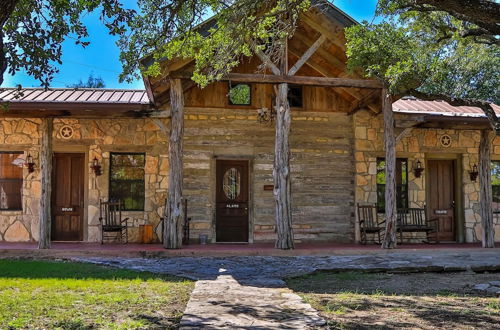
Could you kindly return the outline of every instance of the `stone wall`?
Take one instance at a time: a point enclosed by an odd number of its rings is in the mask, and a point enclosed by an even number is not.
[[[184,162],[185,166],[184,193],[189,202],[188,214],[191,219],[191,238],[196,241],[200,234],[207,234],[210,241],[215,241],[215,162],[216,158],[248,159],[250,163],[250,241],[275,241],[273,191],[264,190],[264,185],[273,185],[272,173],[274,153],[274,125],[258,124],[255,109],[187,108],[185,118]],[[292,194],[295,238],[299,241],[312,240],[332,240],[338,242],[348,242],[354,240],[354,186],[352,117],[338,113],[294,111],[291,136]],[[145,210],[138,212],[124,212],[124,217],[130,217],[130,241],[138,241],[138,225],[147,223],[156,226],[163,212],[168,183],[168,132],[162,132],[153,119],[54,119],[54,152],[85,152],[87,161],[86,216],[84,223],[84,241],[96,242],[100,240],[99,221],[99,199],[107,200],[109,187],[109,161],[111,152],[146,152],[145,180],[146,190]],[[0,240],[22,241],[26,240],[36,241],[38,237],[38,208],[40,193],[40,173],[38,168],[30,175],[24,169],[23,211],[0,212]],[[0,121],[0,150],[10,150],[30,152],[37,165],[40,145],[39,119],[5,119]],[[103,175],[96,177],[90,167],[94,156],[102,163]],[[65,137],[61,130],[66,125],[74,131],[71,137]],[[164,127],[169,127],[169,120],[163,120]]]
[[[479,210],[479,181],[471,182],[469,172],[474,164],[478,164],[478,151],[480,136],[480,132],[476,130],[427,129],[414,129],[404,135],[396,145],[396,157],[408,158],[408,183],[410,207],[423,207],[426,203],[426,173],[425,169],[420,178],[415,177],[412,170],[417,160],[420,160],[424,165],[427,158],[455,158],[461,172],[462,182],[456,182],[456,189],[463,191],[462,201],[463,205],[463,215],[456,215],[464,218],[464,234],[462,239],[468,242],[476,242],[481,240],[481,228]],[[376,190],[376,157],[384,157],[383,134],[383,115],[373,115],[366,111],[360,111],[354,115],[356,179],[356,202],[376,203],[377,199]],[[493,150],[492,159],[500,159],[500,138],[496,137],[493,141]],[[441,139],[445,134],[451,138],[451,143],[448,147],[441,144]],[[500,220],[495,217],[496,239],[500,239]],[[397,129],[396,134],[402,133],[402,129]]]
[[[83,152],[88,155],[86,213],[87,217],[84,222],[84,240],[92,242],[100,241],[99,220],[99,199],[108,200],[109,170],[109,152],[146,152],[145,181],[145,191],[146,199],[144,211],[124,212],[122,216],[130,218],[129,224],[131,227],[129,231],[130,241],[138,241],[138,226],[146,223],[156,226],[162,213],[168,183],[167,175],[168,165],[166,136],[152,120],[146,119],[79,120],[75,119],[54,119],[54,152]],[[11,241],[36,241],[38,237],[38,215],[40,192],[40,172],[38,168],[30,175],[25,167],[23,189],[23,211],[0,211],[0,240]],[[22,151],[33,156],[35,164],[39,165],[40,137],[40,119],[2,119],[0,123],[0,151]],[[96,177],[90,168],[93,157],[98,158],[102,165],[103,175]],[[72,137],[66,139],[61,133],[62,126],[69,126],[73,131]]]

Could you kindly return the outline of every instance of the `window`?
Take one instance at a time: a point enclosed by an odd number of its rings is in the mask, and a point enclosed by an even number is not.
[[[290,108],[291,107],[296,107],[301,108],[303,105],[303,99],[302,86],[289,85],[288,99]]]
[[[492,161],[491,166],[491,170],[492,192],[493,202],[492,207],[494,212],[496,213],[500,213],[500,161]]]
[[[232,86],[230,82],[229,87],[229,103],[232,105],[251,105],[251,86],[248,84],[244,84],[240,83],[233,85]]]
[[[407,159],[398,158],[396,161],[396,188],[397,208],[408,208],[408,163]],[[377,175],[376,179],[377,183],[377,206],[378,212],[385,212],[385,185],[386,181],[385,174],[385,158],[377,158]]]
[[[145,191],[144,173],[145,159],[145,154],[141,153],[111,153],[110,166],[110,174],[109,197],[110,201],[116,201],[121,200],[123,203],[123,209],[131,211],[140,211],[144,210]]]
[[[22,152],[14,152],[8,153],[0,152],[0,210],[22,210],[22,196],[23,174],[23,167],[24,161]]]

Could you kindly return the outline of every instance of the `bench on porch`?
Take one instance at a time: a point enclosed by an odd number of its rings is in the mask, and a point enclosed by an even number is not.
[[[189,245],[190,228],[190,224],[191,218],[187,216],[188,205],[188,201],[187,199],[183,199],[184,216],[183,233],[182,244],[187,245]],[[163,236],[165,225],[165,220],[166,220],[164,217],[160,218],[160,222],[158,224],[155,228],[155,233],[159,225],[161,225],[161,231],[159,236],[159,240],[162,244],[163,242]],[[165,202],[165,205],[167,205],[167,202]]]
[[[437,234],[439,230],[439,223],[437,218],[427,219],[426,212],[425,208],[399,208],[397,211],[397,230],[400,236],[400,242],[403,243],[403,233],[409,233],[420,232],[426,234],[427,243],[438,243],[438,238]]]

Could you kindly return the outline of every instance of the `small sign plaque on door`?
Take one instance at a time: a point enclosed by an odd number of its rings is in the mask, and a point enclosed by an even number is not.
[[[447,215],[448,211],[449,210],[435,210],[435,214],[440,215]]]
[[[73,211],[73,207],[62,207],[61,210],[63,212],[71,212]]]

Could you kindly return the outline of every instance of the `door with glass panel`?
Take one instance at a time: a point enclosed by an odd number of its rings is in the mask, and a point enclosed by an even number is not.
[[[217,160],[216,165],[216,242],[248,242],[249,225],[248,216],[248,200],[249,196],[248,189],[248,161],[236,160]]]

